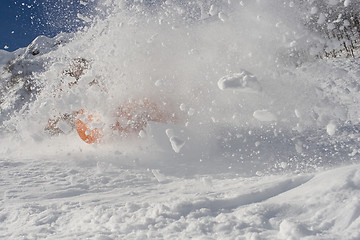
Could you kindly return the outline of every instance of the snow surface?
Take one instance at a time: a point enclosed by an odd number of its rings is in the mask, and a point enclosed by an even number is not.
[[[146,239],[188,239],[192,238],[215,239],[359,239],[360,193],[360,165],[352,165],[322,172],[303,174],[290,174],[244,178],[223,173],[196,176],[192,178],[179,178],[161,175],[158,171],[143,170],[136,168],[124,168],[118,163],[95,157],[70,157],[64,158],[21,160],[1,160],[2,191],[0,221],[1,219],[1,238],[6,239]]]
[[[340,17],[358,5],[357,1],[262,1],[124,1],[98,0],[95,19],[78,17],[91,24],[72,34],[61,34],[52,39],[41,36],[26,48],[11,53],[0,51],[1,74],[0,79],[0,239],[7,239],[246,239],[360,239],[360,131],[359,90],[360,62],[358,58],[326,58],[323,50],[340,51],[345,43],[321,34],[317,29],[327,29],[336,24],[349,25]],[[122,103],[145,98],[151,99],[177,119],[172,123],[151,122],[134,136],[126,138],[111,132],[118,106]],[[84,108],[102,120],[95,123],[104,128],[105,140],[98,144],[88,144],[79,139],[69,115]]]

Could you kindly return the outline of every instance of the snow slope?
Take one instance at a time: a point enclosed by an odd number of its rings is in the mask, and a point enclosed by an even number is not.
[[[332,1],[222,1],[100,1],[96,2],[92,23],[86,18],[88,25],[74,34],[60,34],[52,39],[40,36],[26,48],[11,53],[0,51],[0,125],[0,223],[0,238],[7,239],[305,239],[360,239],[359,223],[360,201],[359,143],[360,137],[359,87],[360,63],[358,58],[344,58],[357,54],[356,33],[347,15],[358,6],[357,1],[336,2]],[[135,136],[127,138],[115,135],[108,126],[115,122],[114,112],[123,102],[144,97],[149,98],[177,117],[176,123],[150,123]],[[69,116],[82,108],[101,117],[106,140],[101,144],[87,144],[80,139]],[[329,37],[329,33],[348,33],[352,31],[351,37],[345,39]]]
[[[125,168],[102,159],[88,159],[70,157],[66,159],[16,160],[1,160],[1,237],[5,239],[146,239],[188,239],[192,238],[207,239],[359,239],[359,206],[360,176],[359,165],[352,165],[314,173],[276,175],[246,178],[224,173],[201,175],[191,178],[180,178],[163,175],[157,171]]]

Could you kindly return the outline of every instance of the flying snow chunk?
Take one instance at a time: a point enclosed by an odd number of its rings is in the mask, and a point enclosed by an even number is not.
[[[171,144],[172,148],[175,151],[173,152],[179,153],[184,145],[185,145],[185,141],[180,138],[176,136],[173,129],[166,129],[166,131],[165,132]]]
[[[337,127],[335,123],[331,121],[326,127],[326,132],[327,130],[328,135],[332,136],[336,133]]]
[[[219,12],[218,14],[218,18],[223,22],[227,21],[228,20],[228,16],[224,13],[223,12]]]
[[[185,111],[186,109],[186,105],[183,103],[182,103],[179,108],[180,108],[181,111]]]
[[[185,143],[186,142],[181,139],[175,136],[169,139],[173,150],[175,151],[173,152],[179,153],[182,147],[183,147]]]
[[[172,129],[166,129],[165,134],[166,132],[166,134],[169,139],[174,136],[174,130]]]
[[[163,183],[167,182],[167,180],[166,176],[161,173],[160,172],[158,169],[153,169],[152,172],[154,176],[157,180],[159,183]]]
[[[211,16],[215,16],[218,12],[218,8],[214,5],[211,5],[210,8],[209,13]]]
[[[267,110],[258,110],[253,113],[253,117],[258,120],[263,122],[267,122],[276,121],[277,119],[276,115],[275,115],[269,111]]]
[[[236,73],[222,77],[218,82],[218,86],[221,90],[230,89],[236,90],[241,92],[254,93],[261,92],[262,88],[256,77],[252,74],[247,71],[244,70],[240,73]]]

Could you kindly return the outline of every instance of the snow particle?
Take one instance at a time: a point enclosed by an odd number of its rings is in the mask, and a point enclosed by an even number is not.
[[[219,89],[223,90],[227,89],[231,89],[243,92],[253,93],[256,92],[261,92],[262,88],[256,77],[252,74],[244,70],[242,72],[229,75],[223,77],[218,81],[218,85]]]
[[[160,170],[156,169],[154,169],[151,171],[154,176],[159,183],[163,183],[167,182],[167,178],[161,173],[160,174]]]
[[[281,168],[286,169],[288,167],[288,163],[284,162],[281,162],[280,164]]]
[[[337,129],[336,123],[332,121],[326,126],[326,130],[329,135],[332,136],[334,135]]]
[[[222,21],[224,22],[227,21],[228,17],[225,13],[221,12],[218,13],[218,18]]]
[[[139,133],[139,137],[142,138],[146,138],[146,132],[143,130],[142,129]]]
[[[215,16],[218,12],[218,10],[216,6],[215,5],[211,5],[210,8],[209,13],[211,16]]]
[[[182,103],[179,108],[180,108],[181,111],[185,111],[186,109],[186,105],[183,103]]]
[[[195,111],[193,108],[189,108],[188,113],[186,113],[190,116],[194,115]]]
[[[174,130],[172,129],[166,129],[165,134],[166,132],[167,137],[168,137],[171,144],[172,148],[174,151],[174,152],[179,153],[182,147],[184,146],[185,142],[185,141],[180,138],[176,136],[175,137]]]
[[[155,82],[155,86],[158,87],[162,85],[162,83],[163,85],[162,80],[158,80]]]
[[[165,134],[166,132],[167,137],[170,138],[174,136],[174,132],[173,129],[166,129]]]
[[[173,152],[179,153],[183,146],[184,146],[185,143],[186,142],[181,139],[175,136],[169,139],[173,150],[175,151]]]
[[[301,112],[297,109],[294,110],[294,111],[297,118],[301,118]]]
[[[312,7],[310,11],[311,14],[316,14],[318,12],[318,8],[316,7]]]
[[[253,117],[258,120],[263,122],[267,122],[276,121],[277,119],[276,115],[275,115],[269,111],[267,110],[258,110],[253,113]]]

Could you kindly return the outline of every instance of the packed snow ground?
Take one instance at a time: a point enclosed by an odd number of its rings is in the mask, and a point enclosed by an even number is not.
[[[87,159],[70,157],[62,159],[1,160],[1,188],[2,192],[0,214],[2,239],[188,239],[192,238],[205,239],[359,239],[360,193],[360,177],[359,164],[308,174],[291,174],[244,178],[222,173],[198,176],[191,178],[178,178],[164,175],[154,170],[129,169],[96,159]]]
[[[359,58],[322,58],[325,51],[341,52],[345,43],[325,37],[310,27],[317,23],[319,28],[350,27],[340,14],[334,19],[330,13],[346,11],[358,5],[357,1],[334,2],[312,1],[296,4],[292,1],[204,1],[185,2],[181,1],[98,1],[97,8],[84,19],[94,18],[93,23],[75,34],[61,34],[52,39],[41,36],[26,48],[11,53],[0,51],[1,74],[0,79],[0,202],[0,239],[188,239],[360,239],[360,110]],[[113,134],[108,126],[114,123],[114,111],[125,100],[147,97],[179,117],[175,124],[151,123],[135,137],[126,139]],[[81,108],[100,115],[107,136],[102,144],[87,144],[81,140],[67,116]]]

